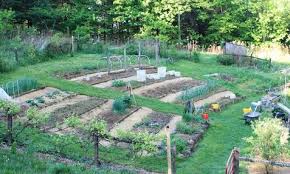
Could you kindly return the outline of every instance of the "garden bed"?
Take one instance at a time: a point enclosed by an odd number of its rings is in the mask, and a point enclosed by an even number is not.
[[[76,79],[71,79],[74,81],[78,81],[89,84],[93,85],[106,82],[117,79],[125,78],[130,77],[136,75],[136,70],[131,68],[131,69],[126,70],[124,69],[119,70],[110,72],[110,73],[105,72],[101,72],[93,74],[91,74],[75,78]],[[148,74],[155,73],[157,72],[157,69],[153,67],[154,68],[144,68]]]
[[[90,97],[90,98],[71,104],[66,105],[63,107],[56,108],[56,109],[51,112],[50,111],[50,116],[46,126],[50,128],[55,127],[60,124],[67,118],[73,115],[78,116],[80,116],[85,113],[105,103],[108,100],[96,98],[94,97]]]
[[[135,124],[133,127],[133,131],[140,132],[146,132],[155,134],[159,133],[162,129],[163,128],[170,122],[173,117],[173,115],[172,114],[168,114],[159,112],[152,112],[139,123]]]
[[[109,130],[111,129],[117,124],[121,122],[132,114],[139,110],[141,108],[137,107],[131,107],[133,108],[128,108],[126,111],[121,113],[115,112],[111,109],[106,110],[102,112],[98,115],[97,114],[97,118],[102,119],[107,122],[107,123]]]
[[[177,77],[171,75],[167,75],[165,76],[167,77],[156,80],[152,79],[146,79],[146,81],[144,82],[139,82],[136,80],[133,80],[129,81],[131,85],[132,89],[136,89],[144,86],[150,85],[156,83],[162,82],[168,80],[176,79]],[[127,86],[117,87],[113,87],[111,84],[111,88],[113,89],[122,90],[120,91],[125,91],[127,90]],[[135,78],[137,79],[137,77]]]
[[[170,94],[185,90],[189,88],[192,88],[196,86],[200,85],[200,83],[199,81],[191,80],[185,80],[187,79],[181,80],[177,80],[177,78],[175,82],[173,78],[172,83],[162,85],[162,83],[159,85],[155,87],[152,87],[147,90],[146,89],[140,92],[140,95],[147,97],[157,98],[161,98],[165,97]]]

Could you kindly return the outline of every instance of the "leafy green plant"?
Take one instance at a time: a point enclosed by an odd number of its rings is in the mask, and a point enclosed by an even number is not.
[[[187,141],[183,139],[179,136],[178,135],[174,135],[171,140],[171,144],[175,144],[176,146],[176,151],[177,153],[181,153],[185,151],[187,149],[187,145],[188,145]]]
[[[217,58],[217,62],[220,64],[228,66],[231,65],[235,64],[235,61],[233,57],[229,55],[218,55]]]
[[[126,111],[127,108],[131,107],[132,103],[132,98],[130,96],[126,95],[121,97],[120,97],[116,99],[113,103],[113,111],[121,113]]]
[[[183,121],[188,122],[192,121],[193,119],[193,115],[190,113],[184,113],[182,116]]]
[[[283,124],[280,119],[272,118],[264,118],[264,119],[256,121],[252,126],[253,131],[253,135],[245,139],[246,142],[249,143],[249,146],[253,155],[258,156],[264,159],[269,160],[278,160],[283,157],[286,153],[287,152],[288,144],[289,132],[287,128],[283,126]],[[271,167],[272,166],[266,165],[266,169],[268,173],[269,171]]]
[[[121,138],[119,139],[131,142],[132,150],[132,151],[136,156],[139,151],[141,157],[145,152],[146,152],[150,154],[157,152],[158,149],[156,145],[156,141],[160,140],[161,137],[158,135],[152,134],[145,132],[132,132],[118,131],[118,138]]]
[[[181,121],[177,123],[176,127],[176,131],[184,134],[191,134],[195,132],[196,130],[197,129],[193,127],[192,124],[189,124],[183,121]]]
[[[126,86],[126,82],[125,82],[122,80],[115,80],[112,82],[112,86],[115,87],[121,87]]]
[[[14,61],[10,60],[8,60],[5,58],[0,57],[0,71],[1,73],[13,71],[16,67],[16,63]]]
[[[213,80],[207,80],[206,84],[204,85],[193,88],[183,91],[180,97],[181,100],[186,101],[191,100],[198,99],[203,96],[218,88],[218,87],[217,83]]]

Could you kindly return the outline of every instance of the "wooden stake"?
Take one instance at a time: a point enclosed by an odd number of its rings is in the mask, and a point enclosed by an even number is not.
[[[168,125],[166,128],[167,143],[167,154],[168,168],[168,174],[172,174],[172,170],[171,155],[171,149],[170,130]]]

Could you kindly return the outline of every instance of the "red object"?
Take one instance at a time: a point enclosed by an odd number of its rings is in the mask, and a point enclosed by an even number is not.
[[[208,120],[209,116],[208,113],[204,113],[203,115],[202,113],[202,117],[204,120]]]

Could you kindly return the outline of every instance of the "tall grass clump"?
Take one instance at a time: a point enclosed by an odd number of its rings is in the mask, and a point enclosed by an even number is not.
[[[37,81],[37,80],[31,78],[25,77],[23,78],[21,78],[14,81],[7,82],[6,84],[0,85],[0,87],[1,87],[5,90],[8,95],[13,96],[18,96],[26,92],[30,91],[34,89],[38,89],[40,86],[40,85]]]
[[[205,85],[200,86],[183,91],[180,97],[180,98],[182,101],[186,101],[191,100],[198,99],[203,96],[208,94],[212,91],[218,88],[218,87],[217,83],[213,80],[208,80]]]
[[[16,67],[16,62],[14,61],[3,58],[0,57],[0,71],[1,73],[13,71]]]

